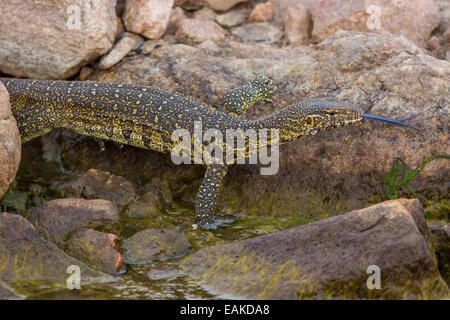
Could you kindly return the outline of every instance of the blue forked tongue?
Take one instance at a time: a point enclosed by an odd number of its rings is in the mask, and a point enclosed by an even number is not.
[[[400,125],[406,126],[417,130],[420,131],[421,131],[421,129],[405,122],[411,119],[416,117],[417,116],[412,116],[404,119],[398,120],[388,118],[380,116],[364,113],[363,116],[363,118],[383,121],[395,124]]]

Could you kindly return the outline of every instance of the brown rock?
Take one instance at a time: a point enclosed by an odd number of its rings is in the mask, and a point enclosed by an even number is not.
[[[238,3],[246,2],[249,0],[206,0],[206,2],[210,8],[211,8],[216,11],[226,11]]]
[[[190,243],[185,234],[182,230],[158,229],[147,229],[137,233],[130,238],[123,241],[122,247],[124,252],[124,261],[128,264],[138,264],[147,263],[153,261],[165,261],[180,258],[191,252],[192,248]]]
[[[32,209],[28,214],[28,219],[36,228],[40,235],[49,240],[62,247],[69,238],[73,234],[78,230],[84,228],[100,228],[108,230],[114,230],[120,218],[117,207],[109,201],[105,200],[91,200],[67,198],[54,200],[48,202],[35,209]]]
[[[67,78],[76,74],[82,66],[94,60],[111,49],[114,41],[117,24],[115,10],[115,0],[97,0],[94,7],[91,1],[77,0],[66,0],[56,2],[52,0],[33,1],[29,0],[0,1],[0,11],[2,15],[0,22],[0,71],[18,77],[25,77],[39,79],[56,79]]]
[[[0,83],[0,201],[8,190],[10,185],[15,178],[16,173],[18,169],[21,157],[21,140],[16,121],[12,115],[8,92],[2,83]]]
[[[388,31],[397,35],[402,35],[413,41],[420,43],[428,39],[431,33],[438,25],[440,21],[440,17],[439,10],[433,0],[418,0],[402,1],[380,0],[365,1],[363,0],[339,0],[335,1],[327,0],[321,0],[315,2],[311,9],[311,13],[314,26],[312,32],[313,38],[320,41],[339,30],[378,31]]]
[[[306,10],[301,4],[287,8],[287,16],[285,22],[285,34],[287,39],[290,44],[300,43],[308,39],[308,35],[310,23],[310,18]]]
[[[182,19],[179,24],[179,28],[176,34],[177,39],[181,42],[187,44],[193,44],[200,43],[206,40],[219,41],[224,39],[225,35],[221,27],[216,23],[212,21],[207,20],[189,19]]]
[[[121,254],[116,250],[116,246],[119,240],[119,238],[115,235],[101,232],[91,229],[84,228],[77,231],[68,241],[64,251],[70,255],[82,261],[93,268],[107,273],[114,274],[120,273],[124,271]]]
[[[269,2],[265,2],[267,3],[260,3],[255,6],[250,15],[250,21],[255,22],[268,22],[273,20],[273,14],[274,16],[273,7],[273,3]]]
[[[135,197],[136,193],[134,185],[121,176],[116,176],[104,171],[95,169],[91,169],[80,176],[58,186],[56,191],[63,197],[82,197],[92,199],[103,199],[111,201],[120,207],[123,207],[129,204]]]
[[[99,67],[102,69],[107,69],[118,63],[132,50],[144,42],[140,36],[126,32],[122,34],[122,38],[116,43],[111,51],[106,55],[102,57],[99,63]]]
[[[351,212],[317,222],[270,234],[232,243],[202,249],[189,258],[184,266],[185,272],[198,279],[205,288],[219,294],[238,298],[253,299],[362,299],[370,298],[397,299],[444,299],[449,297],[448,287],[439,275],[430,244],[429,232],[418,200],[401,199],[396,201],[389,201],[364,209]],[[370,285],[377,285],[370,277],[377,268],[380,273],[380,287],[369,289]]]
[[[2,267],[0,270],[0,279],[6,282],[13,287],[17,284],[24,283],[28,285],[20,287],[21,292],[29,290],[33,292],[33,285],[43,285],[61,288],[67,288],[66,283],[69,276],[68,267],[75,266],[79,266],[82,285],[86,280],[105,281],[112,281],[111,277],[101,272],[93,270],[80,261],[73,258],[66,254],[54,244],[42,238],[36,231],[33,226],[20,215],[5,213],[0,213],[0,259]]]
[[[159,39],[165,32],[169,22],[170,14],[174,1],[172,0],[126,0],[126,6],[123,18],[126,30],[136,33],[141,34],[147,38],[152,39]]]

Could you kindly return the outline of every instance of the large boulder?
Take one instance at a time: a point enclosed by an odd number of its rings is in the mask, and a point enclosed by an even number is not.
[[[387,201],[368,208],[351,212],[317,222],[249,239],[202,249],[189,258],[184,265],[185,271],[208,290],[223,296],[250,299],[364,299],[368,298],[399,299],[444,299],[449,297],[448,287],[440,276],[431,244],[429,231],[418,200],[401,199],[394,201]]]
[[[37,1],[29,0],[0,1],[0,71],[18,77],[25,77],[39,79],[56,79],[67,78],[77,73],[82,66],[94,60],[111,49],[114,41],[117,25],[115,10],[116,0],[99,0],[95,1],[75,0],[63,0],[59,1],[47,0]]]
[[[5,213],[0,213],[0,266],[0,288],[1,286],[1,280],[20,292],[32,292],[35,285],[50,288],[67,288],[68,279],[78,268],[82,287],[88,281],[112,281],[112,277],[90,268],[80,261],[68,255],[54,244],[46,240],[39,235],[31,224],[20,215]],[[0,290],[0,294],[7,295],[6,288]],[[8,297],[14,298],[14,294]]]
[[[9,99],[9,95],[4,85],[0,83],[0,200],[2,199],[16,175],[19,165],[21,157],[21,141],[19,132],[16,121],[12,114]]]

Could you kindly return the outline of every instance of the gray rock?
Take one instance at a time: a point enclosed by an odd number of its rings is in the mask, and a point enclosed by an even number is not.
[[[123,241],[122,247],[124,252],[124,262],[128,264],[141,264],[156,261],[165,261],[180,258],[191,252],[192,248],[190,243],[185,234],[182,230],[158,229],[147,229],[137,233],[130,238]]]
[[[190,45],[203,42],[204,40],[220,41],[224,39],[225,35],[222,29],[218,24],[213,21],[207,20],[191,19],[185,18],[180,21],[178,25],[178,29],[176,35],[179,42]]]
[[[186,273],[197,279],[206,289],[222,296],[250,299],[394,299],[445,299],[449,297],[448,287],[439,275],[431,245],[429,232],[418,200],[401,199],[381,203],[371,207],[355,211],[309,224],[258,237],[202,249],[189,258],[183,266]],[[380,284],[379,288],[370,285],[378,286],[371,278],[377,268],[380,272]]]
[[[245,10],[234,10],[229,12],[228,12],[218,15],[215,17],[215,21],[224,27],[229,28],[235,27],[240,25],[246,21],[247,20],[248,12]]]
[[[112,50],[106,55],[102,57],[99,63],[99,67],[102,69],[107,69],[118,63],[132,50],[142,44],[144,40],[140,36],[125,32],[122,37],[114,46]]]
[[[232,28],[231,32],[233,35],[246,42],[252,42],[271,43],[279,41],[283,35],[282,30],[270,23],[266,22],[259,23],[251,23],[238,27]]]
[[[29,0],[0,1],[0,11],[2,15],[0,22],[0,71],[18,77],[25,77],[37,79],[59,79],[71,77],[77,73],[82,66],[94,60],[111,49],[114,41],[117,25],[115,10],[116,0],[102,0],[96,1],[93,7],[92,1],[76,0],[66,0],[56,2],[52,0],[42,0],[37,2]]]

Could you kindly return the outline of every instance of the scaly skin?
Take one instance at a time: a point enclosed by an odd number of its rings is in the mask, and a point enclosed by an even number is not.
[[[269,101],[270,95],[275,91],[270,80],[261,74],[248,84],[233,90],[226,94],[224,104],[227,112],[219,111],[190,97],[149,87],[133,85],[74,81],[42,81],[0,78],[10,94],[13,113],[17,121],[23,142],[42,135],[55,128],[64,127],[77,133],[161,152],[170,152],[175,145],[171,138],[173,130],[186,128],[192,135],[194,131],[194,121],[201,121],[203,133],[209,129],[217,129],[223,133],[228,129],[241,129],[245,131],[249,129],[279,129],[279,144],[296,140],[302,136],[314,134],[321,130],[351,125],[361,120],[363,116],[363,110],[344,103],[330,100],[318,99],[302,100],[266,117],[255,120],[246,120],[245,111],[259,101]],[[214,208],[227,168],[227,164],[213,164],[207,166],[207,170],[196,200],[196,212],[200,226],[207,229],[214,228]]]

